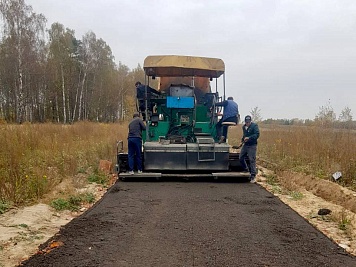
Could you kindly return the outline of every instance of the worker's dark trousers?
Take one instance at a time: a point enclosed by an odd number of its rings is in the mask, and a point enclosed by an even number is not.
[[[142,139],[137,137],[130,137],[132,138],[128,138],[128,155],[129,171],[133,171],[134,170],[135,162],[136,162],[137,171],[138,170],[142,171],[142,162],[141,157],[142,143]]]
[[[256,175],[256,159],[257,145],[243,145],[240,152],[239,157],[239,158],[242,168],[247,170],[248,168],[245,159],[246,155],[248,158],[250,163],[250,167],[249,169],[251,177],[255,177]]]
[[[216,125],[217,135],[218,139],[220,136],[224,136],[226,141],[227,138],[228,132],[228,125],[222,125],[223,122],[233,122],[237,124],[237,117],[235,116],[227,118],[224,120],[219,120],[219,121]]]

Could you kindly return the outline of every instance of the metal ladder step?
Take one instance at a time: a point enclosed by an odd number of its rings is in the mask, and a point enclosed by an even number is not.
[[[201,162],[211,161],[215,161],[216,157],[215,156],[215,143],[213,138],[212,137],[208,137],[204,138],[205,137],[199,137],[198,139],[197,137],[198,153],[198,161]]]

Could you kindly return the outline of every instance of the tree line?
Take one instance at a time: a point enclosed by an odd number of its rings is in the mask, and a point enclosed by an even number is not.
[[[144,79],[144,72],[140,65],[131,70],[121,62],[117,65],[109,45],[102,38],[97,38],[94,32],[88,32],[80,39],[76,39],[74,30],[67,28],[58,22],[52,24],[49,29],[45,29],[47,20],[44,15],[35,13],[30,5],[26,5],[25,0],[0,0],[0,15],[2,19],[0,46],[0,121],[21,123],[26,122],[44,122],[71,123],[81,120],[108,122],[127,119],[135,108],[134,85],[135,81]],[[290,124],[311,124],[332,125],[336,124],[351,128],[355,127],[350,108],[345,107],[337,120],[330,103],[321,107],[314,120],[302,121],[298,119],[286,120],[264,119],[264,123]],[[263,122],[260,109],[256,107],[250,111],[256,121]]]
[[[260,122],[265,124],[286,125],[314,126],[319,126],[333,128],[356,129],[356,123],[353,119],[351,108],[347,107],[348,106],[344,107],[337,119],[337,117],[331,104],[330,101],[325,105],[319,107],[319,112],[315,116],[314,120],[308,119],[304,119],[306,120],[296,118],[290,119],[271,119],[273,118],[266,119],[262,119],[261,110],[257,106],[251,109],[250,113],[255,122]]]
[[[26,5],[25,0],[0,0],[0,13],[3,24],[0,43],[0,120],[19,123],[28,122],[52,122],[71,123],[81,120],[86,120],[104,122],[112,122],[125,119],[135,109],[134,92],[134,82],[144,78],[143,70],[139,65],[132,70],[122,63],[116,64],[110,47],[102,38],[97,38],[94,32],[88,32],[80,39],[76,39],[74,31],[57,22],[52,24],[49,29],[45,28],[47,20],[44,15],[35,13],[30,5]]]

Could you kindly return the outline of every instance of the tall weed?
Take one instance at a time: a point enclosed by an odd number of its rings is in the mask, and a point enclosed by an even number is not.
[[[356,132],[352,130],[336,129],[307,126],[291,126],[265,125],[261,124],[260,127],[261,134],[258,147],[258,154],[260,158],[268,160],[278,164],[278,168],[285,170],[291,170],[313,175],[325,179],[330,179],[335,171],[340,171],[342,175],[341,183],[347,186],[356,187]]]
[[[50,191],[54,186],[63,180],[87,169],[91,166],[97,166],[100,159],[115,161],[116,153],[116,141],[120,139],[126,140],[127,130],[127,125],[113,124],[106,124],[86,122],[81,122],[71,125],[62,125],[49,123],[45,124],[26,124],[20,125],[0,124],[0,137],[2,145],[0,152],[0,199],[19,205],[34,201]]]

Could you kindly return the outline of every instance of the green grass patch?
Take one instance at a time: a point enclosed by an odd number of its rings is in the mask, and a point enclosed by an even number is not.
[[[14,242],[26,241],[33,242],[35,240],[40,240],[44,238],[44,236],[38,231],[30,231],[26,232],[19,232],[17,237],[12,238],[10,239]]]
[[[60,198],[53,200],[50,204],[50,206],[54,208],[54,209],[58,211],[69,210],[70,205],[69,204],[68,200]]]
[[[341,230],[346,231],[351,224],[351,219],[349,219],[345,212],[342,212],[338,223],[338,228]]]
[[[108,177],[104,174],[100,172],[96,171],[95,172],[89,175],[88,177],[88,181],[91,183],[95,183],[105,185],[108,181]]]
[[[90,193],[83,193],[85,194],[72,195],[65,199],[64,198],[60,198],[53,200],[50,204],[50,206],[54,208],[57,211],[69,210],[72,211],[78,211],[80,208],[82,204],[88,203],[90,204],[95,202],[95,198],[94,194]]]
[[[300,200],[305,196],[300,192],[294,191],[290,191],[292,192],[289,192],[289,194],[292,198],[294,200]]]
[[[86,173],[86,169],[83,167],[81,167],[78,169],[78,173],[85,174]]]
[[[282,194],[282,188],[280,186],[276,185],[272,185],[271,192],[274,194]]]
[[[86,193],[82,196],[82,200],[87,203],[91,204],[95,202],[95,195],[92,193]]]
[[[269,174],[265,176],[266,178],[266,182],[271,185],[274,186],[274,185],[278,185],[278,179],[276,175],[272,174]]]
[[[10,207],[10,204],[6,202],[0,200],[0,214],[1,214],[5,213]]]
[[[76,211],[80,209],[79,208],[82,202],[82,199],[80,195],[75,195],[77,196],[70,196],[68,200],[70,208],[72,211]]]

